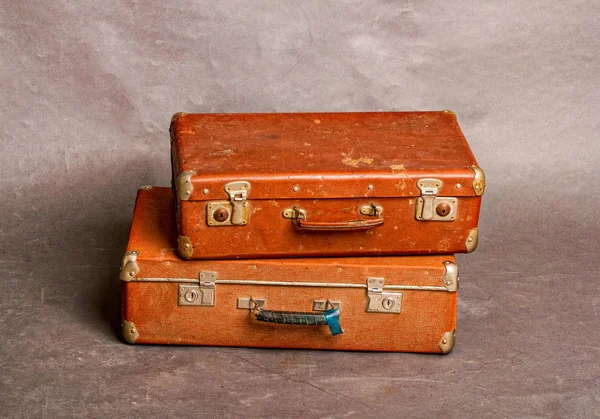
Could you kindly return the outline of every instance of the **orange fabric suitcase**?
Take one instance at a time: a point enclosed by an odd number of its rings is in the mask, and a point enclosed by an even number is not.
[[[128,245],[121,269],[123,336],[128,343],[142,343],[349,350],[398,351],[448,353],[454,346],[457,304],[458,274],[454,259],[452,255],[387,257],[184,261],[177,256],[175,247],[177,238],[171,190],[166,188],[152,188],[139,191]]]
[[[451,111],[429,112],[266,114],[176,114],[171,124],[174,187],[177,198],[179,255],[187,259],[212,259],[396,255],[405,254],[448,254],[473,251],[477,244],[477,229],[481,198],[485,188],[485,179]]]

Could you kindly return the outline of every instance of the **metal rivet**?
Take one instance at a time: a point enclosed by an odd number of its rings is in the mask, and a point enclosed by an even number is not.
[[[189,191],[185,191],[185,195],[189,195],[192,193]]]
[[[459,189],[463,186],[459,183],[457,183],[455,186],[456,189]]]
[[[202,193],[204,194],[208,194],[209,193],[209,189],[205,188],[206,189],[203,189]]]
[[[473,240],[472,236],[471,238],[470,236],[468,239],[468,242],[472,242]]]
[[[447,344],[448,340],[447,342],[447,339],[443,339],[442,342],[442,344]]]
[[[136,330],[137,329],[134,328],[130,329],[130,333],[133,334],[137,333],[136,332]]]
[[[191,248],[191,245],[189,243],[185,243],[187,244],[184,244],[184,248],[189,249]]]
[[[446,285],[449,285],[447,286],[451,285],[451,281],[446,281]]]
[[[293,189],[294,192],[298,192],[299,191],[299,187],[298,186],[294,186]]]
[[[374,186],[373,188],[373,185],[368,185],[368,187],[367,187],[369,190],[373,190]]]
[[[341,272],[342,270],[342,268],[340,267],[338,267],[338,272]]]
[[[129,275],[132,276],[136,275],[134,274],[136,273],[132,270],[133,271],[129,271]]]

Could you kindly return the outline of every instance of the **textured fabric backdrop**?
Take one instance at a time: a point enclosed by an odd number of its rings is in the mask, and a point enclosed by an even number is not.
[[[1,122],[0,185],[1,199],[0,236],[0,416],[95,416],[99,417],[217,415],[228,417],[359,417],[510,416],[587,417],[600,415],[600,292],[597,262],[599,226],[600,2],[593,1],[246,1],[1,1],[0,6],[0,114]],[[117,338],[119,301],[118,267],[125,244],[136,191],[143,184],[168,185],[170,180],[168,126],[174,112],[241,112],[434,110],[453,109],[488,179],[481,217],[479,250],[459,257],[461,284],[457,346],[450,356],[127,346]]]

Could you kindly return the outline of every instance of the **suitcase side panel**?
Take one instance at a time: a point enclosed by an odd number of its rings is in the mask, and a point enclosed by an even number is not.
[[[123,315],[128,327],[134,327],[137,334],[134,343],[144,343],[283,348],[444,353],[452,350],[452,345],[443,345],[441,341],[456,329],[457,292],[418,291],[405,290],[402,297],[402,312],[398,314],[366,312],[367,299],[364,290],[355,289],[303,288],[272,286],[234,285],[217,285],[215,307],[178,306],[178,283],[125,282],[124,287],[124,297],[127,301]],[[257,322],[249,310],[235,308],[238,297],[265,298],[265,310],[312,311],[312,300],[325,299],[341,302],[340,322],[344,331],[343,335],[331,336],[326,326],[304,326],[273,324]]]

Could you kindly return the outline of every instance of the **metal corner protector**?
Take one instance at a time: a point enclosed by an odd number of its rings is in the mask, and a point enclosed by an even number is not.
[[[458,267],[456,263],[449,261],[444,261],[443,263],[445,268],[445,272],[442,279],[445,287],[447,288],[448,292],[457,292],[459,285],[459,278]]]
[[[486,186],[485,175],[484,171],[479,167],[473,165],[469,167],[475,174],[473,181],[473,188],[475,192],[476,196],[481,196],[484,194]]]
[[[192,176],[196,175],[196,171],[185,171],[180,173],[177,179],[176,190],[177,194],[177,198],[182,201],[185,201],[189,199],[193,191],[193,185],[191,181]]]
[[[134,344],[138,338],[139,336],[139,332],[135,326],[135,324],[124,319],[122,321],[122,334],[124,339],[127,343]]]
[[[465,242],[465,246],[467,253],[471,253],[472,252],[477,248],[478,244],[478,228],[473,228],[469,233],[467,238]]]
[[[139,255],[139,251],[133,250],[125,253],[122,260],[119,277],[123,281],[127,282],[135,279],[140,270],[137,261],[137,256]]]
[[[439,349],[441,350],[442,354],[446,354],[450,353],[453,349],[455,345],[455,330],[452,330],[452,331],[444,333],[438,345]]]
[[[193,247],[190,239],[186,236],[179,236],[178,239],[178,252],[180,256],[186,259],[191,259],[191,258],[193,254]]]
[[[175,120],[182,116],[184,116],[187,114],[183,112],[178,112],[174,114],[171,119],[171,123],[175,122]]]

